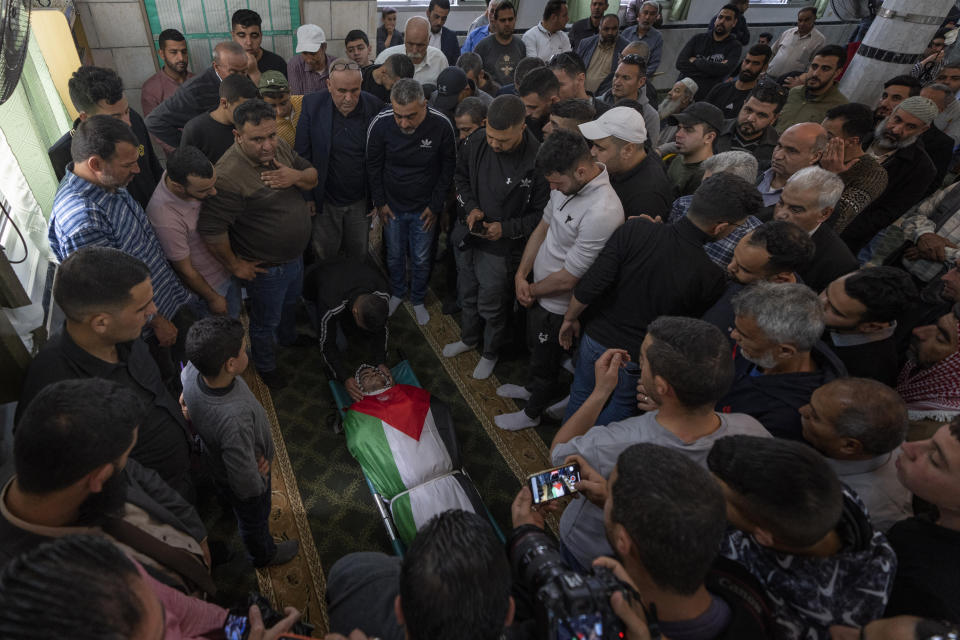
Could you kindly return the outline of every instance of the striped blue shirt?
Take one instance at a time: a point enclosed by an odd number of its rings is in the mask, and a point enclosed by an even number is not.
[[[191,295],[182,284],[166,259],[161,246],[144,211],[124,187],[110,192],[74,174],[72,163],[67,169],[54,201],[48,232],[48,239],[53,252],[61,262],[72,253],[85,246],[103,246],[118,249],[144,262],[150,270],[155,302],[159,314],[170,320],[180,307],[190,301]]]

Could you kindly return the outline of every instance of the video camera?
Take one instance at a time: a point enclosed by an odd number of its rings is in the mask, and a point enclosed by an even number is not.
[[[604,567],[593,567],[589,573],[583,574],[574,571],[566,565],[554,540],[537,527],[522,527],[516,531],[509,544],[511,565],[516,569],[522,583],[534,591],[536,598],[538,634],[544,640],[568,640],[573,637],[593,640],[625,638],[625,627],[610,607],[610,596],[620,590],[628,600],[637,595],[630,586],[622,582]]]

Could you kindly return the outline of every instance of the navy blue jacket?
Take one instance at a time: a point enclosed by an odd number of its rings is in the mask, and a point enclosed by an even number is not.
[[[583,61],[585,68],[588,68],[593,55],[599,43],[600,35],[598,34],[582,40],[577,48],[576,53],[580,56]],[[615,45],[614,54],[611,60],[611,64],[610,73],[614,73],[619,64],[620,56],[623,50],[629,43],[628,41],[619,35]]]
[[[442,27],[441,36],[441,50],[446,57],[450,66],[455,66],[456,62],[460,55],[460,45],[456,35],[452,30],[446,27]]]
[[[330,158],[330,146],[331,130],[334,106],[329,91],[323,90],[304,95],[301,112],[296,129],[295,150],[297,154],[311,162],[318,171],[318,185],[312,190],[318,214],[322,213],[322,208]],[[377,97],[369,93],[361,91],[357,107],[363,114],[365,129],[384,105]]]
[[[367,136],[367,168],[372,204],[377,207],[388,204],[394,213],[420,213],[428,206],[435,214],[441,212],[451,186],[456,163],[456,133],[450,120],[441,112],[428,106],[426,117],[412,134],[405,134],[399,129],[390,106],[381,111],[370,124]]]
[[[818,371],[764,375],[751,375],[755,366],[741,355],[739,347],[735,347],[735,377],[732,387],[717,404],[716,410],[725,413],[745,413],[757,419],[773,436],[802,441],[802,428],[799,409],[808,403],[813,392],[821,386],[835,379],[848,376],[845,366],[823,341],[818,341],[810,352],[818,367]]]

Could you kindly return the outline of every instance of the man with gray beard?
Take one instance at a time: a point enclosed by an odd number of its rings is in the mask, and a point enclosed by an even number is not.
[[[673,142],[677,129],[677,125],[666,125],[665,121],[669,116],[682,111],[692,103],[694,94],[699,90],[696,82],[690,78],[685,78],[676,82],[660,104],[658,110],[661,123],[661,129],[657,144],[658,149],[662,146]]]
[[[795,283],[775,283],[763,281],[750,285],[732,299],[735,316],[734,327],[730,335],[735,342],[735,379],[729,392],[717,403],[716,410],[722,413],[745,413],[757,419],[775,437],[802,440],[802,425],[798,410],[808,403],[813,391],[830,381],[848,375],[844,365],[820,339],[824,329],[824,310],[817,294],[806,285]]]
[[[913,96],[904,100],[885,118],[877,124],[873,136],[864,141],[864,148],[870,155],[874,156],[887,172],[888,182],[885,191],[845,228],[841,236],[855,255],[880,231],[889,225],[924,197],[936,174],[936,168],[921,145],[916,144],[920,135],[924,133],[939,113],[937,105],[925,97]]]

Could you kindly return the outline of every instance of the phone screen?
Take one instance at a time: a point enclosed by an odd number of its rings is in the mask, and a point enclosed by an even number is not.
[[[579,464],[573,463],[541,472],[533,475],[528,478],[534,504],[541,504],[576,492],[575,486],[580,480]]]

